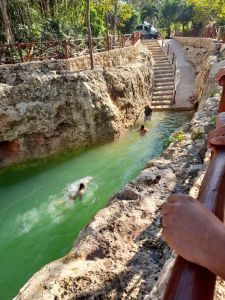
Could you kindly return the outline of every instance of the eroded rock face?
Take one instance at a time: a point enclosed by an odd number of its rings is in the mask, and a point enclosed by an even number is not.
[[[197,176],[207,166],[204,162],[206,147],[206,135],[212,129],[211,118],[217,114],[218,98],[210,98],[202,104],[202,109],[196,113],[192,121],[179,129],[183,136],[183,140],[172,143],[160,158],[150,161],[139,177],[129,183],[114,196],[108,207],[98,212],[93,220],[80,234],[75,242],[71,251],[65,257],[47,265],[32,277],[20,292],[15,300],[42,299],[153,299],[159,295],[150,294],[156,283],[163,265],[171,255],[171,251],[161,238],[161,228],[159,217],[161,207],[171,193],[177,192],[182,193],[188,193],[193,185]]]
[[[36,158],[67,149],[82,147],[101,141],[112,140],[122,134],[127,128],[133,124],[141,110],[149,100],[152,74],[149,54],[148,50],[142,50],[139,56],[139,61],[128,66],[108,69],[99,69],[77,73],[64,71],[58,73],[54,71],[42,72],[25,72],[19,73],[9,82],[0,84],[0,99],[1,103],[0,114],[0,166],[29,158]]]

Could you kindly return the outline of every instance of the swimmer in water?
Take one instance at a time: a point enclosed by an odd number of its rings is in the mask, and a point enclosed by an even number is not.
[[[79,186],[78,191],[74,194],[73,195],[71,194],[69,195],[69,199],[74,201],[77,197],[78,198],[82,199],[84,194],[85,189],[85,185],[83,182],[79,184]]]
[[[141,127],[138,131],[142,137],[143,136],[148,132],[148,129],[145,128],[144,125],[141,125]]]
[[[77,186],[77,183],[73,184],[66,188],[65,193],[66,198],[64,198],[63,200],[59,200],[58,199],[57,204],[62,204],[66,203],[66,200],[75,201],[78,197],[80,200],[82,199],[86,188],[88,184],[93,178],[94,177],[89,176],[84,178],[83,177],[82,182],[80,182]]]
[[[80,183],[78,192],[78,196],[82,199],[84,193],[85,187],[84,183]]]

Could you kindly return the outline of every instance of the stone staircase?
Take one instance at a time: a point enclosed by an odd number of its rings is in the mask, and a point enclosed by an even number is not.
[[[174,91],[174,67],[161,47],[158,40],[146,40],[141,43],[145,46],[150,50],[152,57],[154,61],[154,77],[152,97],[152,101],[151,105],[153,109],[158,110],[170,109],[173,106],[175,89]]]

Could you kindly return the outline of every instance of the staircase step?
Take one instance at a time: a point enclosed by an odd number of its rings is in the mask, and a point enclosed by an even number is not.
[[[154,89],[159,88],[160,88],[165,85],[166,86],[170,86],[171,89],[171,87],[174,88],[174,81],[170,81],[172,82],[154,82]]]
[[[165,78],[159,78],[155,79],[155,84],[159,84],[165,82],[167,82],[170,83],[168,82],[173,83],[174,82],[174,78],[170,77],[172,78],[168,77],[163,77]]]
[[[167,72],[155,72],[155,78],[168,77],[169,77],[173,76],[174,78],[174,75],[172,71],[171,72],[169,71]]]
[[[157,101],[172,100],[173,98],[173,94],[169,94],[171,95],[165,95],[153,96],[152,99],[154,102],[156,100]]]
[[[160,49],[162,48],[152,48],[149,50],[155,54],[164,54],[165,56],[165,52]]]
[[[156,70],[167,69],[168,67],[172,69],[172,65],[168,63],[166,65],[165,63],[161,65],[155,65],[154,70]]]
[[[157,70],[167,69],[166,68],[170,70],[171,71],[173,71],[173,69],[171,65],[167,62],[157,62],[156,64],[155,62],[154,68],[155,72]]]
[[[168,57],[163,53],[152,53],[152,55],[154,58],[158,58],[163,57],[168,59]]]
[[[170,100],[162,102],[156,101],[152,102],[154,101],[151,102],[151,106],[155,106],[153,107],[158,106],[163,106],[172,105],[173,104],[173,100],[169,101]]]
[[[174,87],[174,85],[172,84],[170,85],[164,85],[158,86],[154,86],[154,92],[161,91],[173,91]]]
[[[162,57],[153,57],[153,58],[158,60],[158,62],[159,64],[161,60],[165,60],[166,59],[167,64],[171,66],[172,66],[172,65],[166,56]],[[162,62],[165,63],[165,61]]]
[[[167,78],[171,78],[169,79],[174,78],[174,75],[172,73],[168,74],[169,73],[166,74],[162,73],[160,74],[155,74],[155,79]]]
[[[153,96],[164,96],[171,95],[169,96],[173,95],[173,90],[169,90],[157,91],[154,90],[153,92]]]
[[[157,62],[165,62],[169,63],[169,59],[168,61],[167,57],[163,56],[161,57],[157,56],[153,56],[153,59]]]
[[[153,57],[166,57],[167,59],[167,56],[163,53],[153,53]]]

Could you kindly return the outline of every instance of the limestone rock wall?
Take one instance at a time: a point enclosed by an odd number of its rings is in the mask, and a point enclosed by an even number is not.
[[[5,74],[5,82],[0,84],[0,166],[30,158],[36,158],[67,149],[81,147],[108,140],[112,140],[122,134],[128,127],[132,125],[149,99],[152,76],[151,62],[148,50],[142,49],[139,53],[138,62],[115,68],[100,69],[76,72],[63,71],[59,72],[46,70],[19,72],[10,76]]]
[[[187,47],[191,47],[199,49],[204,49],[210,53],[215,53],[217,50],[217,44],[214,39],[207,38],[191,37],[174,37],[175,41],[176,40],[181,44]]]
[[[63,59],[55,60],[56,59],[41,61],[37,61],[25,63],[20,63],[12,65],[0,65],[0,82],[7,83],[13,83],[14,81],[18,81],[17,77],[24,73],[38,72],[42,72],[46,73],[50,71],[54,71],[58,72],[65,71],[71,71],[73,72],[78,71],[87,70],[91,68],[89,55],[85,55],[79,57],[67,59]],[[108,68],[125,65],[140,60],[142,57],[142,47],[140,41],[134,46],[126,47],[98,53],[94,53],[94,62],[95,68],[99,68],[103,67]]]
[[[215,84],[215,76],[219,69],[221,67],[225,65],[225,61],[220,58],[221,62],[219,64],[218,61],[219,53],[223,50],[223,44],[219,43],[212,39],[206,38],[179,37],[175,37],[176,40],[183,45],[187,57],[190,62],[195,66],[196,70],[195,90],[194,95],[193,103],[197,105],[203,100],[207,99],[208,97],[213,96],[219,91],[219,87]]]

